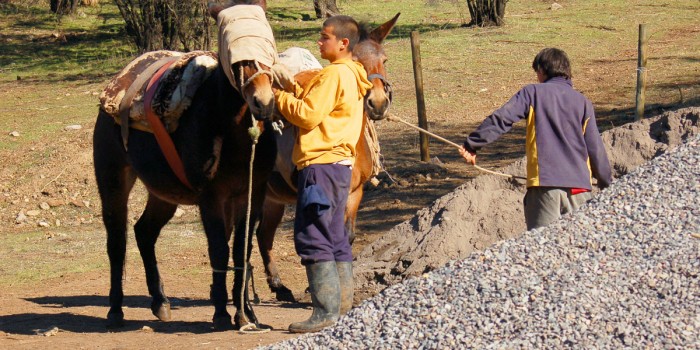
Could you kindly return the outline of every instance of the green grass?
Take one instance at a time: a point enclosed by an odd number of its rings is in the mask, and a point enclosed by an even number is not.
[[[89,80],[100,81],[117,70],[136,52],[126,36],[122,20],[115,5],[106,1],[99,7],[81,7],[79,12],[83,15],[63,16],[59,19],[48,11],[48,5],[38,4],[30,7],[9,9],[1,7],[4,19],[0,22],[0,27],[4,33],[0,42],[0,52],[4,52],[0,59],[0,82],[11,81],[18,78],[46,82],[64,82]]]
[[[0,235],[0,255],[7,258],[0,259],[0,285],[9,286],[27,285],[41,280],[58,278],[74,274],[96,273],[106,273],[109,269],[109,263],[106,251],[106,237],[102,227],[82,228],[78,230],[65,228]],[[208,276],[209,262],[206,247],[206,240],[198,224],[180,224],[176,230],[170,225],[163,232],[156,248],[159,253],[159,262],[166,267],[162,267],[168,275],[183,276]],[[130,273],[143,274],[143,268],[135,240],[131,231],[127,244],[127,269]]]
[[[678,88],[685,89],[685,97],[698,97],[699,73],[693,67],[700,59],[700,30],[697,19],[700,4],[693,0],[685,0],[663,3],[651,0],[623,1],[559,1],[565,8],[557,11],[549,9],[550,3],[534,0],[509,2],[506,9],[506,26],[497,28],[465,28],[461,26],[469,20],[464,1],[444,0],[370,1],[359,0],[338,3],[342,11],[375,26],[402,12],[398,24],[386,42],[390,60],[389,69],[393,80],[398,82],[397,106],[403,114],[414,111],[410,38],[411,31],[420,31],[422,57],[428,106],[437,113],[450,114],[460,109],[466,101],[480,100],[482,90],[491,86],[489,100],[502,101],[521,85],[533,81],[529,64],[535,53],[544,47],[555,46],[564,49],[572,59],[577,83],[584,93],[589,93],[601,112],[630,108],[635,81],[637,30],[638,23],[646,23],[650,34],[650,87],[647,100],[650,104],[667,104],[679,101]],[[27,112],[32,116],[45,117],[40,113],[35,113],[28,101],[34,101],[56,112],[55,118],[68,118],[60,107],[96,100],[93,95],[81,96],[79,91],[73,91],[74,97],[57,100],[62,96],[46,96],[43,86],[54,92],[94,84],[95,91],[137,53],[126,35],[116,7],[109,0],[94,8],[80,8],[84,16],[63,16],[59,22],[42,1],[34,1],[33,5],[17,6],[3,5],[0,26],[3,32],[0,44],[0,84],[33,84],[32,91],[23,91],[20,102],[15,95],[0,104],[3,117],[0,126],[4,131],[12,128],[5,119]],[[311,4],[303,1],[282,0],[271,2],[268,11],[280,51],[292,46],[302,46],[316,52],[316,40],[321,21],[315,18]],[[612,65],[616,66],[618,76],[602,85],[595,82]],[[493,104],[469,103],[470,109],[485,115]],[[67,42],[56,41],[52,34],[65,35]],[[80,113],[80,118],[92,118],[92,113]],[[95,109],[90,103],[86,110]],[[449,109],[440,111],[446,104]]]

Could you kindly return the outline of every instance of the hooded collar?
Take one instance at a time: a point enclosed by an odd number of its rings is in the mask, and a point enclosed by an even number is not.
[[[355,61],[350,58],[346,58],[340,59],[331,64],[335,64],[344,65],[351,69],[354,74],[356,78],[358,90],[361,96],[364,96],[371,87],[372,89],[372,83],[368,80],[366,71],[364,67],[359,62]]]

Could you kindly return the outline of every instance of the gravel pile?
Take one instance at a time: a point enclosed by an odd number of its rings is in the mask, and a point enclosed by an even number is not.
[[[700,137],[693,136],[681,146],[658,157],[621,178],[577,212],[548,227],[529,231],[516,238],[500,242],[463,260],[453,261],[431,272],[389,287],[352,310],[333,327],[269,346],[264,349],[448,349],[465,348],[492,349],[570,348],[583,349],[700,349]]]

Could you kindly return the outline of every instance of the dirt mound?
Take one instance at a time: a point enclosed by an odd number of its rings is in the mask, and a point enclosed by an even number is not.
[[[435,201],[432,205],[418,211],[414,217],[396,226],[366,248],[357,256],[355,264],[356,289],[359,297],[363,299],[407,278],[425,273],[443,265],[451,260],[463,258],[498,241],[516,236],[525,230],[522,201],[526,186],[510,179],[493,175],[481,175]],[[700,106],[665,113],[656,117],[624,125],[604,132],[602,136],[608,152],[615,179],[624,175],[638,166],[678,145],[686,138],[700,133]],[[525,162],[524,158],[501,170],[506,173],[524,176]]]

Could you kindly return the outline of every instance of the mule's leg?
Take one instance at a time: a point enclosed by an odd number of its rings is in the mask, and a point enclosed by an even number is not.
[[[244,245],[246,238],[246,223],[245,216],[247,208],[247,198],[238,198],[233,203],[233,222],[235,226],[233,241],[234,281],[232,295],[233,303],[236,308],[236,313],[234,317],[234,325],[237,330],[246,325],[249,331],[259,330],[260,325],[258,320],[249,301],[249,295],[247,282],[244,278],[244,270],[245,266],[250,266],[250,258],[252,251],[252,244],[254,224],[259,219],[264,197],[265,186],[258,183],[253,192],[251,199],[251,212],[248,236],[247,238],[248,244]],[[248,269],[246,275],[251,277],[252,270]],[[256,326],[252,329],[250,326]],[[267,328],[266,325],[261,328]]]
[[[93,142],[93,157],[96,180],[101,201],[103,222],[107,233],[107,251],[110,263],[110,288],[109,297],[110,309],[107,316],[107,327],[119,327],[123,325],[124,315],[122,310],[123,298],[123,288],[122,281],[126,254],[127,230],[128,196],[135,182],[135,175],[127,163],[125,154],[118,131],[114,127],[113,118],[100,113],[96,123]]]
[[[244,243],[246,235],[245,219],[237,220],[238,223],[234,232],[233,241],[234,280],[232,294],[233,304],[236,309],[236,313],[234,317],[234,325],[236,329],[254,322],[257,325],[258,321],[248,302],[249,297],[247,285],[244,280],[243,272],[244,266],[249,266],[250,255],[252,251],[252,231],[249,232],[247,248]],[[256,217],[253,215],[251,219],[250,229],[252,230]],[[244,260],[244,249],[246,249],[248,261]],[[249,275],[251,270],[249,269],[246,275]],[[245,214],[245,209],[242,210]],[[241,295],[242,291],[245,294]]]
[[[123,327],[124,316],[122,308],[124,294],[122,280],[124,272],[127,238],[127,208],[128,194],[136,179],[123,176],[116,175],[110,179],[98,176],[97,181],[99,185],[102,208],[103,221],[107,232],[107,251],[110,263],[110,285],[109,300],[110,308],[107,317],[107,328]]]
[[[294,302],[296,301],[291,290],[282,284],[272,251],[276,231],[282,219],[286,205],[266,200],[262,210],[263,212],[256,234],[259,248],[266,275],[268,285],[271,291],[276,294],[277,300],[282,301]]]
[[[364,190],[362,186],[360,186],[349,194],[345,214],[345,227],[348,232],[349,241],[351,246],[355,238],[355,226],[357,214],[363,195]]]
[[[161,230],[166,223],[172,218],[177,208],[176,204],[166,202],[149,193],[145,210],[135,225],[134,230],[138,248],[144,265],[148,290],[152,298],[151,309],[154,315],[161,321],[169,321],[171,317],[170,304],[164,292],[163,285],[159,272],[155,252],[155,246]]]
[[[224,214],[224,206],[214,193],[210,193],[202,195],[202,202],[200,202],[200,212],[208,244],[208,250],[212,272],[212,283],[210,291],[210,299],[215,308],[213,319],[214,330],[218,331],[234,329],[230,314],[226,310],[228,295],[226,284],[226,279],[230,252],[228,242],[230,235],[227,230],[225,217],[228,213]]]

